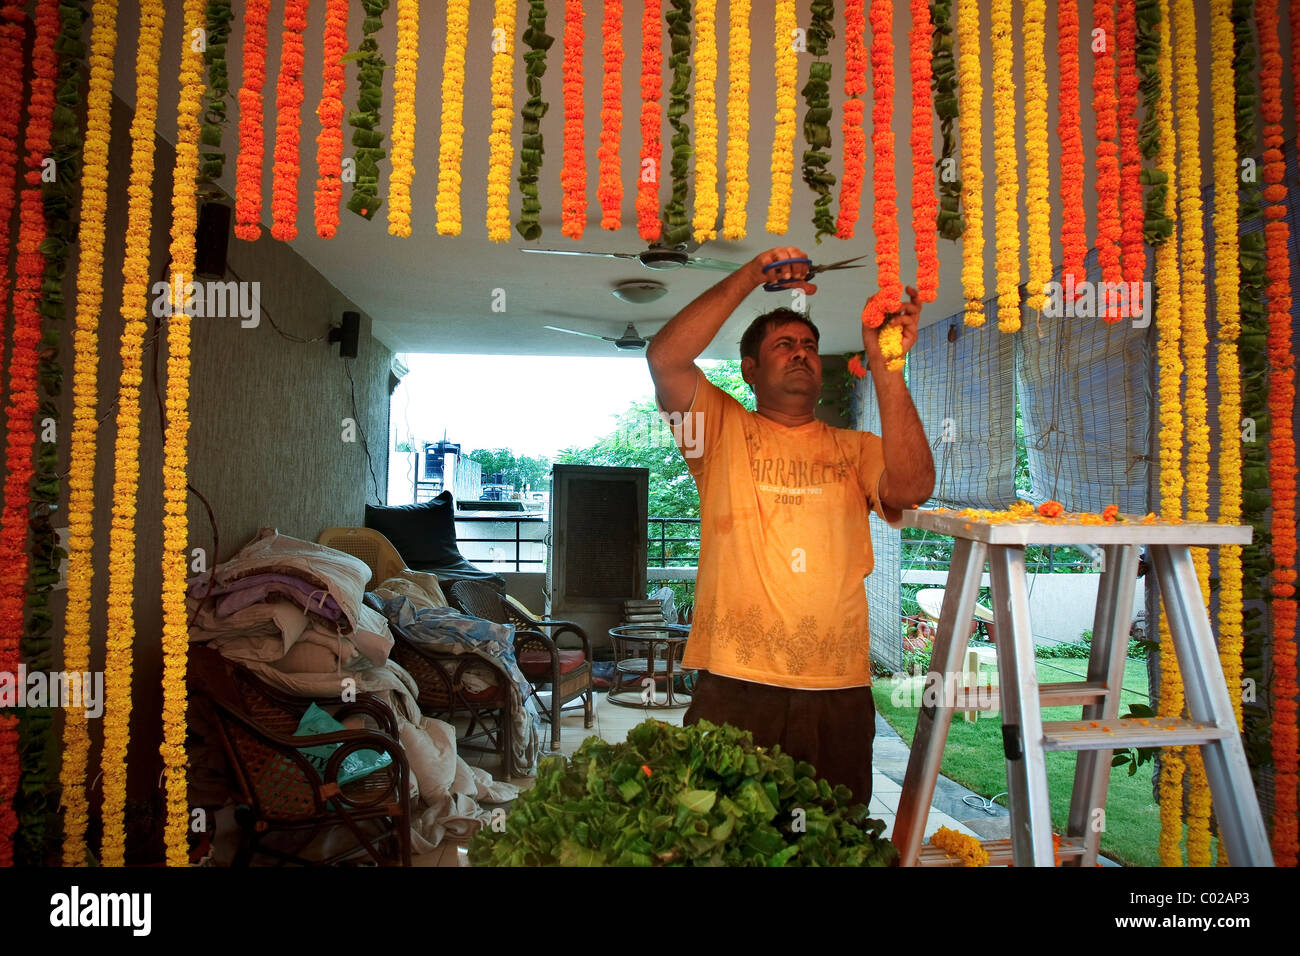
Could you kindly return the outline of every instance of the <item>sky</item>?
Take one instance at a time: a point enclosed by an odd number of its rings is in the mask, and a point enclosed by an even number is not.
[[[509,448],[521,455],[548,456],[570,445],[586,445],[615,428],[615,416],[635,400],[653,396],[653,387],[642,352],[628,357],[595,358],[573,357],[406,354],[401,357],[411,370],[393,395],[390,424],[397,442],[412,436],[416,443],[441,439],[445,428],[448,440],[460,444],[465,452],[480,448]]]

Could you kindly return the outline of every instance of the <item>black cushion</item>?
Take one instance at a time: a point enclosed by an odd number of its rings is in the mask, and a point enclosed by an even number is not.
[[[429,501],[401,506],[365,506],[365,527],[381,532],[391,542],[411,569],[434,573],[442,580],[479,580],[489,584],[504,594],[505,580],[499,575],[479,569],[468,562],[459,551],[456,540],[453,496],[448,490]]]

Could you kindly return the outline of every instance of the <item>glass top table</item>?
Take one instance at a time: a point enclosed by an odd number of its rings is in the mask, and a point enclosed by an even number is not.
[[[650,709],[675,709],[690,706],[691,695],[675,693],[675,677],[695,674],[695,668],[683,668],[680,663],[690,631],[688,626],[664,624],[628,624],[608,629],[615,652],[615,669],[613,682],[607,694],[607,701],[622,706]],[[662,700],[657,688],[661,680],[666,685]]]

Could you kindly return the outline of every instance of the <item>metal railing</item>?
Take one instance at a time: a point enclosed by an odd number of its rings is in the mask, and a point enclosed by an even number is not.
[[[486,525],[509,526],[489,536],[457,534],[457,540],[465,557],[472,562],[494,566],[492,570],[544,570],[546,550],[549,542],[549,521],[545,516],[503,513],[487,515],[456,515],[457,525]],[[652,516],[648,520],[648,545],[647,564],[649,568],[695,567],[698,562],[700,539],[698,518]],[[1026,569],[1028,573],[1096,572],[1099,568],[1083,554],[1069,547],[1050,545],[1027,556]],[[903,539],[901,543],[901,568],[910,571],[948,571],[949,557],[922,553],[923,548],[932,548],[941,541]],[[501,545],[512,546],[513,554],[501,555],[491,553]],[[477,545],[490,545],[487,553]]]

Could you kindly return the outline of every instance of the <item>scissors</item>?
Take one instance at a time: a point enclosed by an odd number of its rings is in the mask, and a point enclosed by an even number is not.
[[[802,264],[808,267],[806,276],[798,278],[792,277],[765,283],[763,287],[765,291],[773,292],[786,290],[792,283],[809,281],[816,275],[827,271],[852,268],[859,268],[863,265],[848,265],[866,257],[859,256],[826,265],[813,265],[809,258],[801,257],[777,260],[763,267],[762,271],[765,273],[772,269],[795,264]]]

